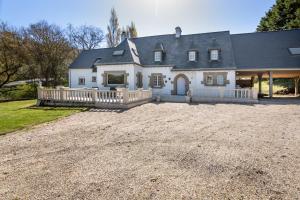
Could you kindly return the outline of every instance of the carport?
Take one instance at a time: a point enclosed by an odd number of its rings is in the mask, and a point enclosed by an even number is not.
[[[253,86],[253,82],[256,77],[259,82],[259,94],[262,95],[262,79],[265,78],[269,80],[269,97],[273,97],[273,78],[289,78],[294,80],[295,84],[295,96],[298,96],[299,92],[300,62],[300,32],[299,28],[294,30],[266,32],[258,32],[246,34],[235,34],[231,35],[232,42],[234,51],[235,63],[237,67],[236,73],[237,81],[237,86],[239,81],[239,80],[248,79],[248,85]]]
[[[276,78],[287,78],[292,79],[294,80],[295,88],[295,97],[299,96],[300,68],[299,70],[293,69],[243,69],[236,72],[237,81],[238,80],[251,80],[251,87],[252,85],[253,87],[255,78],[257,78],[259,87],[258,93],[261,98],[262,94],[262,79],[264,78],[269,80],[269,97],[272,98],[273,96],[273,79]]]

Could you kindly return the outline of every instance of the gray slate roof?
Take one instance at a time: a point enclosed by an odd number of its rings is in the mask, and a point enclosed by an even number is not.
[[[96,64],[109,64],[132,63],[140,64],[144,66],[172,66],[176,70],[188,69],[221,68],[219,69],[230,68],[246,69],[253,68],[300,68],[300,55],[290,55],[288,48],[295,47],[300,47],[300,30],[293,30],[289,31],[265,32],[238,34],[230,35],[229,31],[207,33],[187,35],[183,35],[177,39],[174,34],[154,36],[126,39],[114,48],[107,48],[83,51],[74,61],[69,68],[92,68],[97,58],[101,58]],[[221,49],[220,60],[217,62],[209,60],[208,49]],[[158,63],[154,61],[154,50],[159,47],[163,49],[163,61]],[[198,55],[197,62],[188,62],[188,50],[196,50]],[[117,50],[125,50],[123,55],[119,56],[114,56],[112,52]]]
[[[300,55],[291,55],[289,48],[294,47],[300,47],[300,28],[295,30],[284,31],[268,32],[261,32],[242,34],[235,34],[231,35],[231,38],[233,46],[236,64],[239,69],[243,69],[272,68],[300,68]]]

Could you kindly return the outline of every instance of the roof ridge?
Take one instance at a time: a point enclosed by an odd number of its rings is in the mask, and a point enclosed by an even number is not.
[[[226,31],[220,31],[208,32],[200,33],[184,34],[180,35],[183,36],[184,38],[184,36],[199,35],[207,34],[220,33],[230,32],[229,33],[231,32],[228,30],[224,30]],[[168,36],[172,36],[176,34],[174,33],[172,34],[164,34],[158,35],[144,36],[131,38],[129,38],[134,40],[137,39],[148,38],[153,37]]]

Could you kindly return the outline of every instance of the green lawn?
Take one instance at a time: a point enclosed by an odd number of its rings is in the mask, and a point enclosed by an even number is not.
[[[54,107],[35,107],[36,100],[26,100],[24,101],[17,101],[0,103],[0,135],[17,130],[23,128],[49,121],[62,117],[70,115],[76,112],[79,112],[85,110],[82,108],[76,108]]]
[[[262,81],[262,93],[267,94],[269,93],[269,85],[268,81]],[[279,85],[275,83],[273,85],[273,93],[277,92],[277,91],[285,89],[287,87],[281,86],[283,85]],[[257,89],[258,92],[258,82],[257,82],[255,83],[254,84],[254,88]]]

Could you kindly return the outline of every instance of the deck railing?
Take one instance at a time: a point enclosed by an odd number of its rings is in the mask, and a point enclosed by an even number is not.
[[[221,99],[225,99],[242,100],[240,101],[247,100],[257,100],[258,97],[257,92],[255,89],[247,88],[235,89],[215,88],[212,88],[208,89],[200,89],[199,91],[193,92],[192,93],[193,98],[194,96],[200,98],[208,98]]]
[[[152,99],[152,90],[145,90],[139,89],[134,91],[130,91],[125,88],[119,88],[115,91],[111,91],[92,89],[80,89],[60,88],[54,89],[39,87],[38,90],[38,100],[48,103],[56,103],[70,104],[83,103],[91,105],[95,105],[97,107],[122,107],[122,105],[125,105],[143,101]]]

